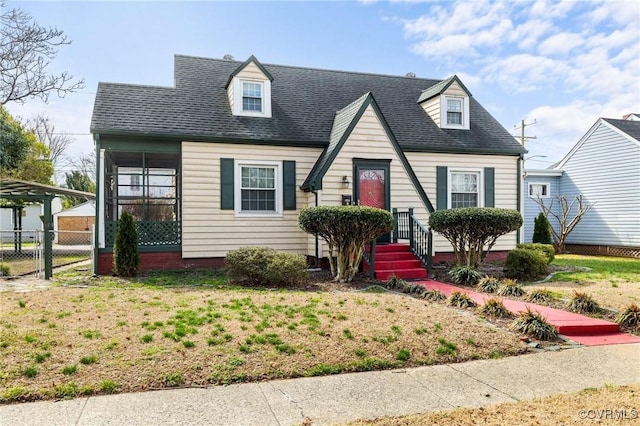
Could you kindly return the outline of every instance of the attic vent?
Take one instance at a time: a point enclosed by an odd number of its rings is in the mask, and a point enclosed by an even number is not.
[[[233,61],[234,59],[234,57],[230,54],[226,54],[223,56],[223,60],[229,61]]]
[[[405,76],[409,78],[415,78],[416,76],[416,74],[412,72],[408,72]]]

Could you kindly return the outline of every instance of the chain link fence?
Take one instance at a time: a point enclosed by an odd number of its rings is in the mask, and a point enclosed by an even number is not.
[[[40,230],[26,231],[6,231],[0,230],[0,277],[15,277],[29,275],[43,276],[44,266],[44,231]],[[93,259],[92,231],[51,231],[49,237],[52,242],[52,263],[53,268]]]

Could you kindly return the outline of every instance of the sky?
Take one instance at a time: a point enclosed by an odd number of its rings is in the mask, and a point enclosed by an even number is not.
[[[484,1],[423,1],[417,0],[373,1],[208,1],[186,2],[150,1],[133,2],[53,1],[6,1],[5,8],[18,8],[31,14],[39,24],[63,30],[73,44],[63,47],[50,66],[53,72],[66,71],[85,80],[85,88],[62,99],[51,97],[47,105],[38,100],[6,105],[11,114],[26,119],[44,111],[59,130],[75,139],[68,154],[91,153],[94,148],[89,129],[97,82],[108,82],[172,86],[174,54],[221,58],[228,53],[241,62],[253,54],[262,63],[395,75],[415,73],[417,77],[443,79],[456,74],[474,96],[504,127],[519,138],[522,119],[526,125],[527,168],[545,168],[562,159],[600,117],[619,118],[628,113],[640,113],[640,1]]]

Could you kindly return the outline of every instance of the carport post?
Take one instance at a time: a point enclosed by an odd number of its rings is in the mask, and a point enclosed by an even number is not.
[[[53,196],[45,196],[43,224],[44,230],[44,253],[45,279],[49,280],[52,276],[52,243],[51,234],[53,222],[51,204]]]

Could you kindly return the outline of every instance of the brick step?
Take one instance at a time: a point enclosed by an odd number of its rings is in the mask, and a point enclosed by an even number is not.
[[[380,261],[384,262],[389,261],[396,261],[409,260],[416,259],[412,252],[393,252],[377,253],[376,251],[376,264]]]
[[[423,267],[421,262],[412,255],[410,258],[402,260],[380,261],[376,256],[375,269],[376,271],[385,270],[408,269],[417,269]],[[369,271],[369,265],[365,262],[363,262],[363,271]]]
[[[376,270],[376,279],[381,281],[385,281],[394,276],[404,279],[423,279],[427,277],[427,273],[426,269],[422,268],[413,268],[409,269],[405,269],[383,270]]]
[[[392,243],[388,244],[376,245],[376,254],[380,253],[397,252],[410,252],[410,248],[408,244]]]
[[[603,320],[602,322],[594,322],[584,323],[586,322],[578,323],[562,323],[554,324],[560,334],[577,336],[582,335],[595,335],[615,333],[619,332],[619,324],[608,322]]]

